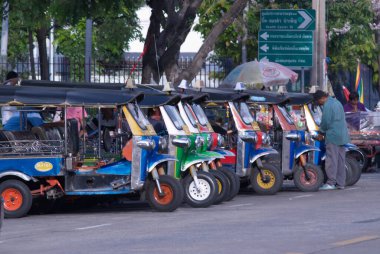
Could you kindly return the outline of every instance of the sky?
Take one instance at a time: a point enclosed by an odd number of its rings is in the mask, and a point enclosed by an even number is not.
[[[197,52],[201,46],[203,41],[200,33],[196,32],[192,30],[188,35],[185,41],[182,45],[181,48],[181,52]],[[144,38],[145,38],[149,25],[150,21],[149,20],[151,12],[151,9],[148,7],[142,7],[137,13],[140,20],[140,25],[142,28],[142,34]],[[130,52],[141,52],[143,51],[144,43],[137,40],[136,40],[130,43]]]

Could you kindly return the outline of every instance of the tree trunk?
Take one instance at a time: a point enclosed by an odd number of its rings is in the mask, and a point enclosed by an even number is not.
[[[236,0],[231,7],[215,25],[205,40],[199,51],[197,53],[188,69],[183,71],[175,81],[175,85],[178,85],[182,79],[184,79],[191,82],[202,67],[203,63],[204,63],[209,52],[211,52],[217,40],[219,35],[231,24],[242,11],[245,7],[248,1],[249,0]]]
[[[47,53],[46,36],[47,38],[47,29],[43,27],[36,30],[36,36],[38,44],[39,51],[40,67],[41,80],[49,80],[49,69]]]
[[[32,80],[36,80],[35,65],[34,55],[33,52],[34,48],[33,41],[33,34],[32,30],[29,29],[28,32],[28,41],[30,62],[31,68]]]
[[[173,81],[178,78],[180,71],[178,64],[178,59],[181,45],[182,45],[191,29],[195,19],[197,11],[202,2],[201,0],[183,1],[183,3],[180,10],[176,11],[175,6],[172,0],[153,0],[148,3],[152,10],[149,27],[145,42],[145,47],[148,47],[143,59],[143,76],[142,83],[149,82],[152,76],[158,84],[160,76],[165,72],[169,81]],[[163,28],[162,32],[160,32],[160,24]],[[165,12],[167,17],[165,17],[163,12]]]

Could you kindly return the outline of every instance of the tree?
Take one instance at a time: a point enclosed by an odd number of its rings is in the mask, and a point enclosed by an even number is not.
[[[148,0],[147,4],[152,10],[150,20],[150,25],[145,40],[144,48],[145,53],[143,57],[143,64],[142,83],[150,83],[152,76],[157,84],[164,71],[169,80],[173,81],[178,77],[180,70],[177,62],[180,52],[180,48],[190,31],[195,19],[197,11],[202,2],[201,0],[185,0],[181,1],[175,0]]]

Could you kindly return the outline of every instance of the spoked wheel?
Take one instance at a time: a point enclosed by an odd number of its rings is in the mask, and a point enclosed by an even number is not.
[[[293,176],[296,187],[302,191],[307,192],[311,192],[318,191],[324,180],[324,176],[322,170],[317,166],[309,163],[305,165],[307,176],[305,173],[303,168],[299,166],[295,171]]]
[[[151,207],[161,212],[169,212],[173,211],[179,207],[183,201],[184,191],[179,181],[170,176],[166,175],[161,175],[159,178],[160,185],[163,195],[160,195],[155,181],[151,180],[147,181],[146,198],[149,203]]]
[[[263,195],[272,195],[276,193],[281,189],[283,181],[283,177],[282,174],[278,168],[272,165],[267,164],[263,164],[263,168],[261,169],[262,173],[261,175],[260,172],[258,168],[256,167],[252,168],[251,177],[250,175],[250,180],[252,187],[256,193]]]
[[[207,207],[213,204],[217,196],[218,190],[218,185],[216,180],[214,176],[207,172],[199,171],[197,173],[199,188],[198,190],[196,186],[193,178],[191,175],[187,175],[183,180],[183,184],[185,191],[185,200],[190,206],[198,208],[199,207]]]
[[[226,168],[222,167],[220,168],[218,168],[218,170],[225,174],[230,184],[230,191],[227,197],[226,196],[226,201],[230,201],[231,200],[238,194],[240,187],[240,178],[234,173]]]
[[[6,218],[17,218],[25,216],[29,211],[31,207],[32,203],[32,196],[30,191],[27,185],[22,182],[18,180],[8,180],[0,183],[0,193],[4,201],[4,214]]]
[[[224,201],[225,201],[228,196],[230,193],[231,189],[229,181],[227,178],[227,176],[221,172],[217,170],[210,170],[209,172],[214,176],[217,182],[218,188],[218,193],[216,198],[214,202],[214,204],[219,204]]]
[[[352,177],[350,182],[346,183],[347,186],[351,186],[357,183],[359,180],[361,176],[362,170],[359,163],[356,159],[351,157],[352,156],[346,156],[346,164],[351,166]]]

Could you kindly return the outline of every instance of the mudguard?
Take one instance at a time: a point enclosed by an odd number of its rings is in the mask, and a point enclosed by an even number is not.
[[[148,167],[147,171],[150,172],[159,164],[164,162],[171,161],[177,161],[177,159],[173,156],[166,154],[162,154],[154,153],[150,159],[148,163]]]
[[[0,180],[2,177],[11,176],[15,176],[20,178],[24,180],[25,181],[32,181],[37,182],[38,180],[28,175],[21,172],[15,171],[4,171],[6,172],[1,172],[0,175]]]
[[[191,166],[195,164],[202,163],[206,161],[209,161],[214,159],[216,159],[202,154],[191,152],[187,155],[187,156],[185,160],[184,160],[182,164],[181,171],[185,171]]]
[[[298,146],[295,150],[295,159],[299,158],[302,154],[313,151],[321,151],[321,149],[315,146],[308,145],[302,144]]]
[[[229,156],[234,156],[236,155],[232,152],[228,150],[219,148],[214,149],[213,151],[218,153],[224,156],[224,157]]]
[[[346,152],[346,153],[348,152],[352,152],[360,154],[360,157],[361,155],[363,161],[367,160],[366,159],[366,155],[361,151],[359,147],[353,144],[349,143],[344,145]]]
[[[255,162],[257,159],[270,154],[278,154],[278,151],[272,148],[261,148],[253,150],[251,154],[250,155],[250,162],[251,164]]]
[[[212,158],[211,160],[216,159],[224,159],[224,156],[221,154],[217,152],[213,151],[202,151],[197,153],[199,154],[199,155]]]

